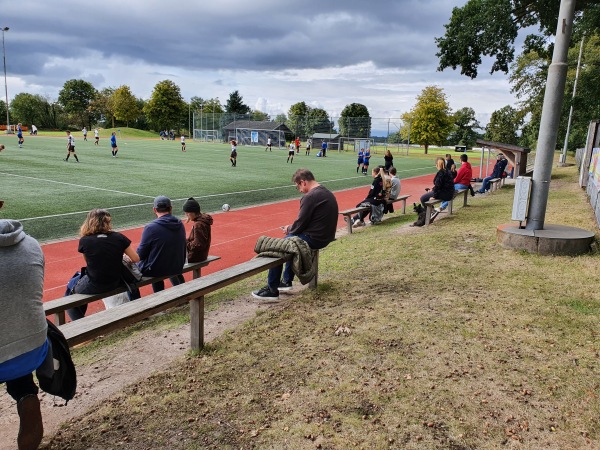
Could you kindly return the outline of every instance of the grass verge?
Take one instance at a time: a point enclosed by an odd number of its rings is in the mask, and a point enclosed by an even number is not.
[[[597,336],[600,304],[596,288],[598,253],[577,257],[541,257],[498,247],[495,227],[509,219],[513,190],[507,186],[495,194],[473,200],[470,207],[425,229],[408,228],[408,219],[390,220],[337,240],[322,252],[319,289],[284,300],[285,308],[265,313],[219,339],[197,354],[190,354],[170,369],[135,384],[71,423],[52,438],[46,448],[93,449],[123,448],[140,449],[358,448],[449,449],[541,448],[559,449],[594,448],[599,440],[600,343]],[[576,185],[575,168],[560,168],[558,181],[552,183],[545,222],[592,228],[593,218],[583,193]]]

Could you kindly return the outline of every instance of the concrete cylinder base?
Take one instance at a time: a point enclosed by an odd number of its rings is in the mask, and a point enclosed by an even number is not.
[[[584,254],[590,252],[590,247],[594,239],[594,233],[590,231],[568,226],[545,224],[544,230],[532,230],[520,229],[516,224],[504,224],[497,227],[497,240],[503,247],[518,250],[524,250],[532,254],[547,255],[557,255],[574,256]]]

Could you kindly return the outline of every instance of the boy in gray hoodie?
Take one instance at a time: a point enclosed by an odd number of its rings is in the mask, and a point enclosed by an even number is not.
[[[0,382],[6,383],[7,392],[16,401],[20,420],[20,426],[17,441],[19,449],[37,449],[43,435],[43,426],[38,395],[38,388],[33,379],[33,372],[47,360],[49,350],[47,338],[47,325],[42,303],[44,272],[44,257],[39,243],[33,238],[24,233],[21,223],[14,220],[0,220],[0,312],[0,331]]]

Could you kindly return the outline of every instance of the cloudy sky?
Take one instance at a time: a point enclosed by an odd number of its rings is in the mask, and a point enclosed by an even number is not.
[[[435,37],[442,36],[453,7],[463,5],[466,0],[190,0],[105,0],[101,2],[82,2],[78,0],[16,0],[3,2],[0,12],[0,27],[11,27],[5,36],[9,100],[21,91],[55,98],[68,79],[85,79],[98,89],[128,85],[136,96],[148,99],[156,83],[169,78],[180,87],[183,97],[219,98],[224,105],[231,91],[238,90],[247,104],[272,116],[287,112],[292,104],[301,101],[337,116],[346,105],[354,102],[366,105],[373,118],[394,118],[411,109],[418,94],[428,85],[436,85],[444,89],[453,110],[468,106],[474,109],[484,124],[494,110],[515,102],[504,74],[488,75],[489,67],[484,66],[475,81],[450,70],[437,72]]]

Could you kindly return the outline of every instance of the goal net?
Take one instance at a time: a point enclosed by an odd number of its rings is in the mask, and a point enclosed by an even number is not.
[[[221,140],[221,135],[220,130],[194,129],[193,140],[208,142],[216,142]]]

